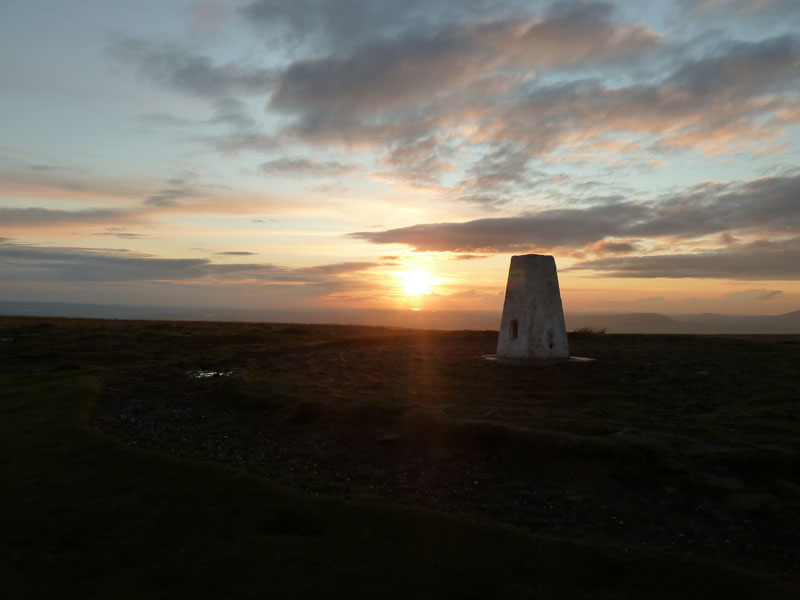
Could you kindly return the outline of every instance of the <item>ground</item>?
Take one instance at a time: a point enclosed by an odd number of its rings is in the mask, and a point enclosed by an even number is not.
[[[88,430],[101,430],[133,447],[150,449],[185,459],[225,464],[280,484],[304,498],[404,511],[431,509],[466,528],[489,528],[498,541],[511,534],[554,544],[576,543],[613,559],[600,570],[612,574],[608,597],[649,597],[632,585],[624,567],[644,556],[658,556],[658,564],[697,565],[698,572],[728,569],[762,579],[758,589],[790,589],[798,583],[800,558],[800,342],[798,335],[740,339],[718,337],[570,334],[571,352],[596,361],[524,366],[499,364],[484,358],[494,350],[496,332],[440,332],[361,327],[215,323],[174,323],[5,318],[0,321],[0,375],[15,383],[50,377],[75,378],[90,373],[96,388],[86,414]]]

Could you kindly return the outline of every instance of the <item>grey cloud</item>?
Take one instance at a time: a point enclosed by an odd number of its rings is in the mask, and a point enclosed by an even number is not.
[[[197,259],[162,259],[144,255],[138,255],[122,251],[85,249],[81,248],[54,248],[5,243],[0,245],[0,279],[23,281],[125,281],[175,279],[187,279],[201,274],[208,261]]]
[[[219,255],[236,256],[249,256],[256,255],[257,253],[245,251],[224,251],[222,252],[216,252],[215,254]]]
[[[97,237],[101,237],[125,239],[138,239],[150,237],[143,234],[132,233],[128,232],[110,232],[100,232],[91,234],[92,236]]]
[[[691,62],[682,66],[662,83],[667,87],[676,87],[692,91],[696,98],[706,98],[721,93],[738,96],[749,96],[792,89],[800,77],[796,71],[800,53],[800,41],[794,36],[785,35],[777,38],[768,39],[753,43],[728,43],[718,50],[718,55]]]
[[[175,207],[180,205],[179,200],[187,198],[196,198],[205,196],[205,194],[197,189],[191,184],[186,182],[183,178],[173,178],[166,182],[170,187],[160,190],[146,199],[144,204],[159,207]]]
[[[762,294],[757,297],[757,300],[762,301],[766,301],[770,300],[783,292],[780,290],[772,290],[770,291],[766,291]]]
[[[739,138],[760,133],[761,137],[778,135],[780,127],[775,119],[771,120],[780,110],[794,105],[792,92],[800,82],[800,71],[796,68],[800,57],[800,44],[797,37],[784,37],[751,43],[730,44],[713,56],[683,64],[658,84],[641,84],[612,88],[592,79],[548,86],[533,86],[525,98],[494,117],[504,124],[490,133],[496,143],[513,143],[522,145],[529,153],[540,154],[554,151],[578,129],[586,139],[601,139],[605,134],[624,131],[654,136],[666,148],[677,146],[700,147],[715,144],[717,134],[724,134],[719,143],[729,143],[728,137],[737,133]]]
[[[454,294],[446,294],[441,296],[450,298],[461,299],[477,299],[489,297],[495,295],[484,292],[482,292],[472,289],[474,290],[468,290],[452,293]]]
[[[163,192],[149,197],[144,203],[148,205],[160,207],[175,207],[179,205],[176,199],[181,197],[182,195],[171,190],[164,190]]]
[[[686,8],[695,12],[695,16],[725,17],[740,16],[750,19],[761,17],[771,18],[778,18],[784,20],[800,17],[800,7],[795,0],[682,0],[681,4]],[[731,15],[731,10],[739,13],[739,15]]]
[[[797,231],[800,226],[800,204],[796,201],[800,193],[800,175],[779,177],[767,177],[751,181],[722,184],[709,183],[700,185],[655,204],[656,209],[650,218],[630,228],[631,235],[659,236],[670,235],[689,237],[742,229],[762,229],[774,232],[785,232]]]
[[[586,209],[556,209],[514,217],[480,219],[461,223],[442,223],[415,225],[410,227],[374,232],[354,232],[350,237],[380,244],[399,243],[411,245],[416,251],[507,252],[525,248],[545,248],[572,245],[582,245],[598,241],[608,235],[614,235],[622,231],[624,223],[639,220],[647,213],[644,207],[626,203],[615,205],[591,207]]]
[[[619,242],[607,241],[603,240],[594,245],[592,249],[599,254],[622,254],[634,252],[636,248],[634,244],[627,242]]]
[[[594,61],[607,56],[631,52],[655,44],[657,36],[642,26],[614,24],[610,19],[611,12],[605,4],[573,5],[570,11],[549,15],[544,18],[512,19],[469,25],[451,23],[437,30],[412,33],[371,42],[344,56],[337,55],[297,61],[283,72],[270,98],[271,108],[291,113],[302,111],[326,111],[336,113],[360,113],[394,109],[431,100],[438,94],[470,83],[493,70],[510,66],[528,71],[538,68],[569,65],[583,61]]]
[[[76,210],[48,209],[39,207],[17,208],[0,207],[0,222],[8,226],[46,226],[68,224],[81,225],[138,220],[136,213],[115,209],[88,209]]]
[[[298,269],[298,271],[303,273],[326,274],[336,275],[367,270],[379,266],[383,266],[379,263],[371,262],[342,262],[337,263]]]
[[[210,125],[221,125],[228,126],[236,130],[248,132],[257,126],[257,122],[249,115],[249,110],[244,102],[231,97],[215,98],[212,103],[213,112],[207,119],[192,119],[164,113],[149,113],[139,117],[139,121],[144,124],[159,127],[166,126],[184,128],[191,128],[206,127]]]
[[[163,113],[148,113],[139,117],[139,121],[146,125],[163,126],[194,126],[201,123],[198,121]]]
[[[334,161],[318,162],[303,158],[292,158],[286,157],[284,158],[276,159],[262,163],[258,168],[262,173],[270,175],[293,176],[316,177],[338,176],[352,172],[355,167]]]
[[[781,290],[769,290],[761,288],[763,289],[752,289],[728,293],[724,295],[721,299],[730,301],[747,300],[768,301],[784,292]]]
[[[281,283],[305,283],[321,286],[330,285],[338,288],[348,283],[345,276],[379,266],[379,263],[353,262],[336,263],[305,268],[289,268],[266,263],[232,264],[216,264],[206,259],[166,259],[120,249],[94,249],[67,247],[48,247],[0,241],[0,281],[51,281],[98,282],[166,281],[211,280],[251,280]],[[251,253],[222,253],[238,255]]]
[[[446,146],[434,137],[428,137],[427,139],[419,140],[409,144],[396,146],[385,156],[377,160],[379,164],[390,169],[388,176],[414,183],[425,184],[437,183],[440,175],[446,172],[456,170],[456,166],[448,160],[443,160],[440,155],[448,153]]]
[[[603,272],[604,276],[612,277],[659,278],[716,278],[750,280],[797,280],[800,276],[800,238],[794,238],[789,240],[748,244],[733,250],[729,249],[685,254],[606,258],[583,262],[567,270],[591,270]]]
[[[493,208],[510,202],[521,194],[526,194],[535,187],[539,193],[543,194],[543,187],[537,177],[542,177],[544,173],[529,170],[528,165],[531,158],[529,150],[519,148],[512,144],[503,144],[490,151],[466,170],[466,177],[458,183],[459,200],[489,208]]]
[[[281,142],[279,138],[273,135],[254,132],[236,132],[220,135],[196,137],[195,140],[214,149],[222,154],[236,155],[243,151],[258,152],[267,152],[272,151],[281,147]]]
[[[572,209],[545,210],[513,217],[488,218],[459,223],[421,224],[403,228],[380,231],[351,232],[350,237],[378,244],[408,244],[418,251],[511,252],[526,249],[566,246],[581,246],[602,242],[598,248],[619,251],[629,250],[623,242],[605,239],[673,236],[688,238],[725,232],[731,230],[756,230],[781,234],[800,230],[800,176],[770,177],[751,181],[726,184],[707,184],[691,188],[683,193],[648,203],[627,202],[619,201]]]
[[[241,129],[250,129],[256,126],[256,122],[249,114],[247,107],[243,101],[228,97],[216,100],[214,104],[215,113],[209,120],[209,122],[229,125]]]
[[[293,62],[282,74],[269,99],[269,108],[293,117],[282,133],[313,144],[384,145],[392,148],[385,161],[393,163],[392,172],[403,179],[427,183],[436,182],[436,176],[451,167],[442,155],[443,145],[436,145],[425,157],[402,157],[397,153],[425,142],[437,131],[445,133],[470,121],[479,126],[475,135],[499,143],[487,129],[494,129],[510,102],[533,70],[560,67],[625,55],[656,43],[656,35],[641,26],[612,23],[610,10],[605,4],[570,4],[570,10],[537,17],[475,22],[451,21],[434,29],[418,29],[366,43],[344,54],[338,53]],[[475,120],[485,113],[486,125]]]
[[[236,93],[258,94],[270,89],[275,75],[268,69],[248,67],[231,62],[224,64],[215,64],[209,57],[192,53],[173,43],[158,43],[136,38],[121,38],[112,43],[112,50],[118,57],[127,62],[136,65],[139,71],[153,82],[206,98],[227,98]]]
[[[400,2],[393,0],[296,0],[289,2],[282,0],[256,0],[242,7],[241,14],[281,43],[292,42],[299,43],[310,39],[312,43],[335,48],[348,47],[379,35],[393,38],[404,31],[426,29],[448,22],[464,20],[482,20],[489,16],[518,13],[520,8],[529,9],[535,4],[529,0],[522,1],[484,0],[407,0]]]
[[[439,177],[450,169],[451,146],[476,143],[489,147],[484,157],[467,169],[466,177],[453,188],[449,196],[490,207],[521,199],[537,182],[526,169],[529,159],[576,146],[575,131],[581,131],[577,152],[586,155],[626,153],[628,161],[645,161],[647,156],[680,148],[695,148],[710,153],[765,144],[781,136],[796,107],[796,90],[800,80],[800,37],[784,36],[752,42],[725,42],[711,48],[699,45],[666,70],[662,59],[656,71],[626,71],[626,83],[612,87],[600,79],[571,78],[555,85],[550,78],[530,78],[531,71],[557,70],[590,60],[622,56],[633,50],[644,50],[657,42],[653,33],[639,26],[614,23],[610,8],[589,3],[571,7],[565,12],[552,12],[541,19],[458,21],[367,42],[346,51],[296,61],[283,72],[269,99],[269,107],[292,118],[282,133],[314,145],[384,146],[388,152],[377,164],[380,171],[387,164],[391,177],[424,185],[439,183]],[[646,142],[613,146],[619,133],[647,136]]]

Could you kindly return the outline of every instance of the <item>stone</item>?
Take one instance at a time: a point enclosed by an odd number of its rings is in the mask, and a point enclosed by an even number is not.
[[[569,349],[555,261],[553,256],[532,254],[512,256],[510,266],[497,349],[497,358],[529,360],[552,360],[569,359]]]

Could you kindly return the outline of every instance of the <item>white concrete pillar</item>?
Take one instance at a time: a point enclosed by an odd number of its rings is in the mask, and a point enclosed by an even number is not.
[[[530,254],[512,256],[510,266],[497,349],[497,357],[528,360],[566,359],[570,356],[555,260],[553,256]]]

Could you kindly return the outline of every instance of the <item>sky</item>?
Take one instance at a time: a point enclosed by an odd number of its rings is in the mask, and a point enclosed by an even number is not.
[[[538,2],[530,0],[244,0],[240,1],[4,0],[0,5],[0,300],[259,309],[394,308],[448,310],[501,310],[510,255],[534,253],[555,255],[565,311],[778,314],[800,309],[800,6],[796,0],[698,0],[602,2]]]

